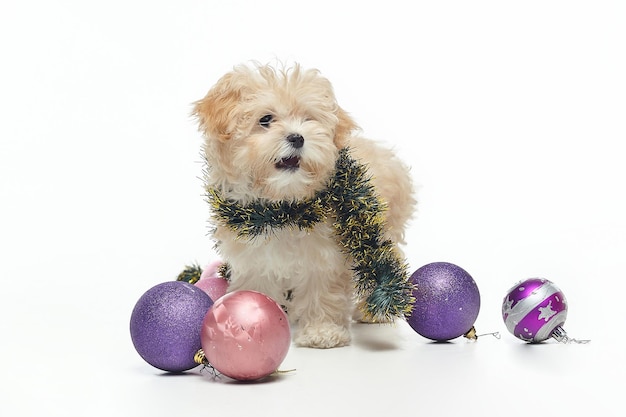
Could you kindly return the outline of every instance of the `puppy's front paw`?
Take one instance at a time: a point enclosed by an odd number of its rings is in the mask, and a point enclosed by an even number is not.
[[[316,348],[329,348],[345,346],[349,344],[351,340],[350,330],[346,326],[342,326],[332,323],[329,324],[313,325],[306,326],[298,330],[294,338],[294,343],[298,346]]]

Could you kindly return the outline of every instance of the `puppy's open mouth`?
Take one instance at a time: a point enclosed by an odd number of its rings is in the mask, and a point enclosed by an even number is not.
[[[294,170],[299,168],[300,164],[300,157],[296,155],[285,158],[283,158],[274,165],[278,169]]]

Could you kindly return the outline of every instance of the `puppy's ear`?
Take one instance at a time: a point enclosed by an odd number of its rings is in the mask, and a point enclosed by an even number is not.
[[[340,149],[347,146],[349,138],[351,135],[353,130],[357,129],[358,127],[352,118],[342,108],[338,107],[336,114],[338,121],[335,130],[335,134],[334,141],[336,146]]]
[[[241,81],[241,77],[234,71],[223,76],[209,92],[207,93],[205,97],[193,103],[192,115],[197,118],[200,131],[204,132],[207,138],[215,137],[225,141],[231,138],[238,117],[236,108],[241,100],[244,89],[244,85]]]

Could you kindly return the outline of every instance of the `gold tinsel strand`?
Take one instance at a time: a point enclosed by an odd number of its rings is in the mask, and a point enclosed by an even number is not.
[[[186,266],[184,270],[177,276],[177,281],[182,281],[187,282],[191,284],[195,284],[199,280],[202,273],[202,269],[199,265],[195,264]]]

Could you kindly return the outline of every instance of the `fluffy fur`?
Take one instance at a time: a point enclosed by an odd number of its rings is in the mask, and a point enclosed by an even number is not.
[[[330,82],[315,69],[305,70],[298,65],[288,68],[278,68],[262,65],[249,66],[241,65],[222,77],[203,98],[195,103],[193,112],[205,137],[206,186],[218,190],[225,198],[245,204],[255,201],[296,201],[309,198],[325,187],[333,173],[339,150],[348,146],[354,159],[366,164],[377,192],[386,205],[384,238],[403,245],[405,228],[414,211],[415,202],[411,180],[407,168],[391,150],[359,135],[356,122],[338,105]],[[355,316],[355,303],[352,264],[338,245],[331,220],[318,223],[311,229],[279,228],[249,240],[240,238],[229,228],[216,223],[213,235],[218,253],[231,267],[230,290],[248,289],[263,292],[285,306],[294,330],[294,344],[301,346],[328,348],[346,345],[350,342],[350,324]]]

